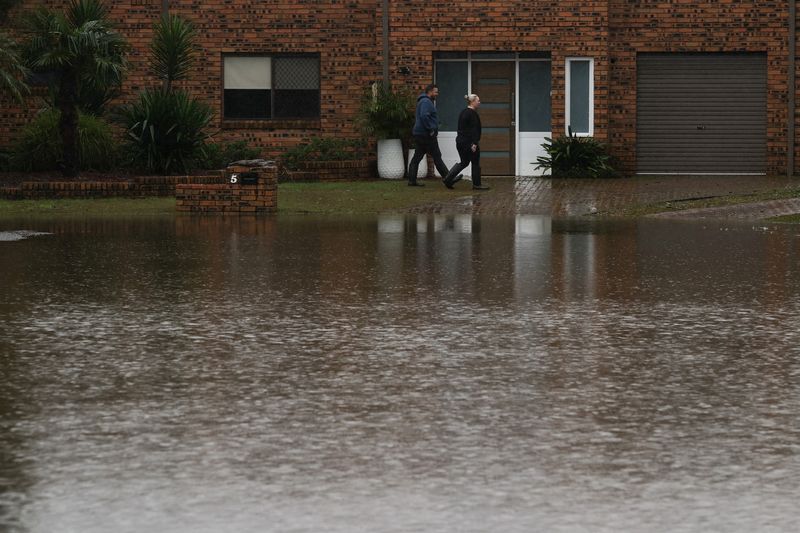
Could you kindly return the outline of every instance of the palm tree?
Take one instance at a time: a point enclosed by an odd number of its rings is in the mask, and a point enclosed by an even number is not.
[[[31,36],[25,46],[25,59],[33,72],[51,73],[53,81],[53,105],[60,111],[59,130],[63,147],[62,174],[67,177],[77,176],[80,166],[78,151],[78,112],[82,96],[102,94],[109,96],[109,89],[120,85],[126,66],[125,56],[128,46],[124,39],[113,30],[108,19],[108,10],[101,0],[71,0],[63,14],[43,9],[35,12],[26,20]]]
[[[17,45],[15,41],[5,34],[0,33],[0,92],[4,92],[11,95],[21,104],[23,100],[23,96],[29,92],[28,86],[23,81],[28,72],[23,64],[17,49]]]

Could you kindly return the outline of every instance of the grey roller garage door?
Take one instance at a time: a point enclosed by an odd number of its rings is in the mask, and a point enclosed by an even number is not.
[[[637,172],[642,173],[708,173],[731,174],[764,173],[766,169],[766,83],[767,63],[765,54],[690,54],[639,54],[637,58]]]

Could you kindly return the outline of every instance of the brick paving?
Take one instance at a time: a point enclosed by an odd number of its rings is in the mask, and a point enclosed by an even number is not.
[[[479,214],[494,215],[537,214],[558,217],[578,217],[590,215],[613,216],[633,207],[734,195],[743,196],[774,190],[800,187],[800,179],[790,179],[783,177],[751,176],[667,176],[661,177],[639,177],[597,180],[585,179],[558,179],[525,177],[507,178],[486,178],[484,182],[492,187],[491,191],[474,193],[468,196],[460,196],[450,201],[418,206],[408,210],[414,213]],[[701,210],[696,209],[664,214],[658,216],[702,218],[711,216],[755,219],[800,212],[800,198]],[[470,192],[470,181],[465,181],[456,185],[457,190]],[[433,180],[428,180],[428,186],[440,186]]]

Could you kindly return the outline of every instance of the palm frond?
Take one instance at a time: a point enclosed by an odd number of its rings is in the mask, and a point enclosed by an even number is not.
[[[88,22],[95,21],[102,21],[106,20],[109,14],[109,10],[105,4],[100,0],[71,0],[68,8],[66,12],[70,22],[75,27],[79,27]]]
[[[29,93],[29,89],[24,80],[28,72],[22,61],[16,42],[5,34],[0,34],[0,90],[9,94],[19,102],[21,103],[24,95]]]

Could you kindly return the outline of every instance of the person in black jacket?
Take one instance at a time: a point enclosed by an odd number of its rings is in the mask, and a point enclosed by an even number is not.
[[[460,114],[458,120],[458,130],[456,140],[456,146],[461,160],[451,168],[449,173],[443,179],[443,183],[447,188],[452,189],[454,184],[461,179],[460,172],[471,164],[473,190],[489,190],[487,186],[481,184],[480,159],[480,150],[479,143],[481,135],[481,122],[477,110],[480,105],[480,98],[474,94],[464,95],[468,105]]]

